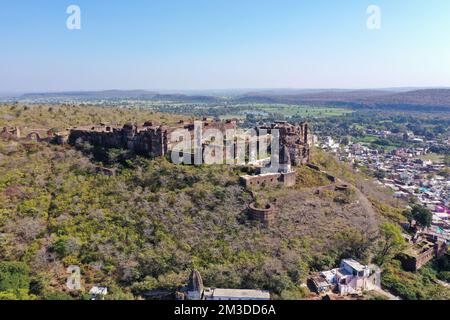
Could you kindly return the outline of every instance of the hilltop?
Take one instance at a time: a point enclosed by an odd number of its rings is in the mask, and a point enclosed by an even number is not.
[[[378,227],[385,222],[402,222],[405,218],[389,193],[373,184],[367,177],[354,172],[346,165],[319,150],[313,150],[312,162],[327,171],[328,175],[304,166],[297,168],[297,184],[292,188],[264,189],[253,194],[240,185],[239,178],[249,168],[224,166],[177,166],[162,158],[156,159],[116,157],[117,150],[111,150],[116,175],[106,176],[96,169],[109,165],[98,161],[94,154],[69,147],[26,141],[0,141],[0,260],[19,263],[28,280],[21,293],[27,298],[84,298],[86,290],[98,283],[110,287],[109,299],[134,299],[162,292],[169,296],[186,283],[191,269],[200,270],[207,285],[228,288],[257,288],[270,290],[275,298],[292,299],[306,298],[307,294],[302,285],[311,271],[326,269],[335,266],[342,257],[353,257],[367,263],[379,250],[379,242],[384,240]],[[0,114],[9,116],[15,125],[30,126],[30,116],[34,125],[62,127],[100,118],[123,123],[133,117],[137,119],[170,121],[177,119],[144,110],[69,106],[12,106],[0,106]],[[256,198],[262,201],[275,201],[279,208],[275,224],[269,228],[249,219],[247,208]],[[83,290],[69,294],[65,285],[66,267],[73,265],[81,267]],[[331,183],[329,174],[352,186],[347,192],[327,188]]]

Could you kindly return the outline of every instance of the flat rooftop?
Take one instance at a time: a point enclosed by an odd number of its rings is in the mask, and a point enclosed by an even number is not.
[[[346,259],[342,261],[352,268],[357,271],[362,271],[368,268],[357,261],[353,259]]]
[[[270,300],[270,293],[267,291],[260,290],[240,289],[211,289],[212,293],[211,296],[217,299],[223,298],[224,299],[232,298],[241,299],[265,299]]]

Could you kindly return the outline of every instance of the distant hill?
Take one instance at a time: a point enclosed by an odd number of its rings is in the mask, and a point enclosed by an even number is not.
[[[402,88],[400,89],[360,90],[328,89],[277,89],[255,90],[240,94],[227,99],[220,96],[200,92],[190,93],[186,92],[180,93],[175,92],[165,93],[142,90],[118,90],[96,91],[81,91],[50,93],[31,93],[22,95],[18,99],[42,99],[65,100],[69,99],[80,100],[103,100],[128,99],[162,101],[186,103],[221,103],[225,101],[233,103],[270,103],[324,105],[342,107],[348,107],[356,109],[383,109],[429,111],[450,111],[450,89],[412,89]]]
[[[424,90],[418,90],[406,92],[391,94],[380,96],[376,99],[370,98],[365,99],[369,102],[375,103],[394,104],[412,104],[428,106],[439,106],[450,107],[450,89],[428,89]]]
[[[73,99],[134,99],[139,99],[148,97],[152,97],[158,93],[144,90],[106,90],[104,91],[76,91],[60,92],[38,93],[31,93],[25,94],[19,97],[21,99],[56,99],[60,98]]]
[[[195,95],[173,94],[157,94],[152,97],[153,100],[166,101],[178,102],[195,103],[215,103],[220,101],[221,99],[213,96]]]
[[[386,89],[387,90],[366,90],[344,91],[339,90],[333,91],[322,91],[288,95],[276,95],[264,92],[258,93],[250,93],[238,98],[237,101],[245,103],[280,103],[295,104],[328,105],[345,106],[355,108],[373,108],[388,109],[411,110],[423,110],[450,111],[450,89],[424,89],[409,91],[394,92]]]
[[[181,102],[196,102],[213,103],[219,101],[215,96],[201,95],[173,94],[161,94],[157,92],[142,90],[107,90],[105,91],[78,91],[62,92],[40,93],[30,93],[20,96],[19,99],[57,99],[65,100],[63,99],[86,100],[97,100],[102,99],[106,100],[123,99],[150,100]]]

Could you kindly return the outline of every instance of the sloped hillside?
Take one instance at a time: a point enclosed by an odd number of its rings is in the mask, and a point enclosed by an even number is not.
[[[268,229],[248,218],[246,208],[254,199],[238,182],[244,168],[221,166],[176,166],[163,159],[126,158],[116,163],[117,175],[109,176],[97,173],[97,166],[105,166],[89,156],[71,148],[32,142],[0,141],[0,259],[7,270],[20,270],[21,287],[0,286],[0,297],[53,299],[83,298],[92,285],[101,284],[110,287],[108,298],[135,299],[161,290],[170,295],[186,283],[190,270],[195,268],[201,271],[206,285],[218,287],[268,289],[278,298],[303,298],[305,294],[302,284],[310,271],[334,266],[341,257],[354,257],[366,262],[378,251],[378,224],[393,217],[401,218],[400,213],[385,200],[383,208],[362,203],[358,189],[363,189],[366,201],[380,198],[375,189],[361,187],[365,180],[323,153],[315,152],[313,161],[332,174],[358,188],[343,192],[325,188],[330,183],[324,175],[306,167],[298,167],[298,185],[290,189],[277,188],[259,191],[256,196],[268,201],[276,200],[279,208],[274,226]],[[83,291],[69,293],[65,284],[67,277],[66,268],[72,264],[81,268]],[[84,118],[94,109],[77,108],[63,111]],[[44,121],[37,116],[36,123]]]

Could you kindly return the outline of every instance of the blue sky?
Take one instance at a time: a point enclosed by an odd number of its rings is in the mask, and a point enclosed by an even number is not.
[[[145,0],[70,0],[9,1],[0,0],[0,92],[123,89],[216,89],[239,88],[363,88],[411,86],[450,86],[450,0],[344,0]],[[66,25],[66,9],[71,3],[81,7],[81,30],[67,30]],[[372,4],[378,5],[382,11],[382,30],[368,30],[366,8]]]

